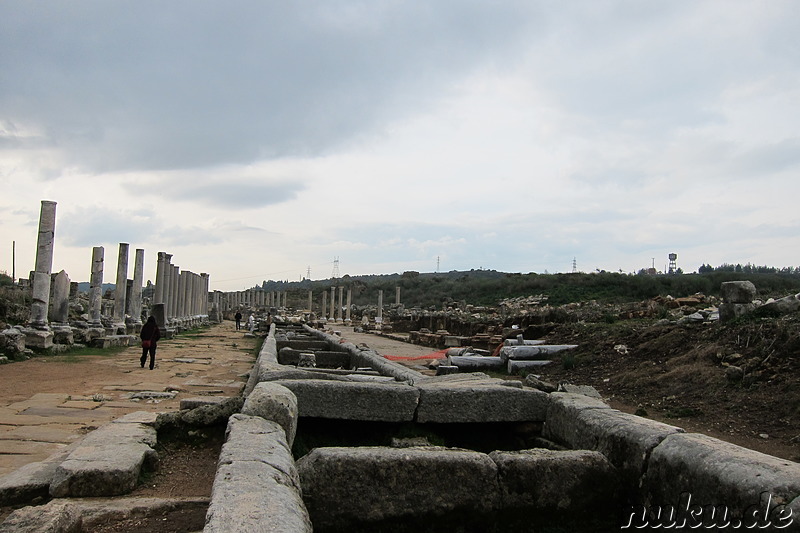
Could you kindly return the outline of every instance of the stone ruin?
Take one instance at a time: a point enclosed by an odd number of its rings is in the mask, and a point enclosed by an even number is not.
[[[125,499],[96,499],[130,492],[142,470],[155,466],[153,446],[163,428],[228,424],[211,498],[128,502],[129,513],[180,507],[205,515],[205,532],[474,531],[611,531],[626,525],[671,527],[699,517],[705,525],[768,523],[796,532],[800,526],[800,465],[699,434],[616,410],[599,399],[574,392],[544,392],[520,382],[491,378],[481,373],[428,376],[304,324],[291,324],[277,320],[271,324],[241,397],[182,400],[180,412],[159,415],[131,414],[93,432],[69,452],[0,479],[0,504],[29,501],[35,497],[53,497],[47,504],[15,510],[0,527],[0,531],[86,531],[121,514]],[[299,366],[312,353],[315,366]]]
[[[31,275],[30,287],[32,298],[30,318],[26,326],[12,327],[0,332],[0,352],[14,358],[25,356],[33,351],[57,352],[74,344],[84,344],[102,348],[135,344],[144,320],[151,314],[157,317],[159,325],[167,334],[208,323],[210,313],[216,321],[221,321],[219,292],[209,298],[209,276],[181,270],[170,262],[171,255],[159,251],[155,287],[143,288],[144,249],[135,249],[133,280],[128,278],[129,243],[120,243],[114,293],[103,296],[104,247],[93,247],[88,296],[78,293],[78,283],[72,283],[66,271],[51,274],[54,242],[56,202],[42,201],[40,217],[35,271]],[[214,308],[209,311],[209,299]]]

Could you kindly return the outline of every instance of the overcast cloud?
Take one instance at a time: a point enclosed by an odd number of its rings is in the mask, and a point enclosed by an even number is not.
[[[16,275],[25,277],[34,264],[40,200],[58,201],[54,271],[66,269],[73,280],[88,280],[92,246],[106,246],[106,258],[115,257],[119,241],[146,250],[145,276],[154,277],[156,251],[167,251],[182,269],[210,273],[213,289],[236,290],[270,279],[328,278],[338,256],[340,274],[360,274],[488,268],[512,272],[558,272],[601,269],[630,272],[655,264],[662,269],[670,252],[678,252],[678,265],[690,273],[703,263],[748,262],[778,266],[799,265],[800,219],[794,205],[800,189],[800,47],[796,46],[800,15],[795,2],[614,0],[459,2],[362,1],[285,3],[254,1],[8,1],[0,5],[0,270],[11,272],[11,241],[16,241]]]

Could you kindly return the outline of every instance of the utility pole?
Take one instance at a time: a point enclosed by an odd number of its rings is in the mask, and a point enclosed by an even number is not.
[[[15,241],[12,241],[12,283],[14,284],[16,283],[15,270]]]

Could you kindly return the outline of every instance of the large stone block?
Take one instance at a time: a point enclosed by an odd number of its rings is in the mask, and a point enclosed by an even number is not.
[[[401,448],[364,447],[360,448],[317,448],[297,462],[305,500],[315,528],[343,531],[356,526],[363,532],[371,523],[376,531],[381,530],[381,523],[395,525],[411,519],[428,524],[433,520],[455,515],[463,524],[484,518],[497,509],[500,500],[496,465],[487,455],[471,451],[431,447]],[[444,527],[430,531],[448,531]]]
[[[578,394],[571,398],[562,398],[548,414],[544,436],[574,449],[594,450],[603,453],[616,468],[620,469],[623,484],[632,488],[636,488],[645,469],[651,451],[669,435],[684,432],[680,428],[608,408],[599,400],[588,397],[577,398]],[[595,407],[588,407],[595,401]]]
[[[284,429],[275,422],[237,413],[230,418],[227,430],[227,438],[222,450],[214,483],[204,532],[246,533],[260,531],[295,533],[311,532],[312,528],[300,489],[299,477],[285,435]]]
[[[156,430],[148,425],[137,423],[110,423],[87,435],[80,443],[55,470],[49,490],[50,494],[55,497],[67,497],[112,496],[128,493],[135,488],[143,466],[151,468],[157,466],[158,457],[153,447],[157,440]]]
[[[653,451],[649,459],[645,483],[650,505],[678,504],[682,493],[690,493],[694,504],[724,506],[738,519],[748,507],[762,505],[788,505],[800,496],[800,464],[768,455],[700,434],[673,434],[664,439]],[[795,521],[800,521],[800,516],[795,516]]]
[[[549,396],[549,402],[543,436],[547,438],[571,446],[570,443],[577,442],[580,427],[574,423],[580,412],[586,409],[611,409],[609,405],[599,399],[576,393],[552,392]]]
[[[299,416],[352,420],[398,422],[413,420],[419,397],[418,389],[402,384],[367,383],[344,381],[309,380],[284,380],[279,383],[292,391],[298,399]]]
[[[489,454],[498,466],[502,508],[514,512],[573,513],[608,512],[621,506],[618,472],[600,452],[581,450],[556,451],[543,449],[517,451],[496,451]]]
[[[241,414],[259,417],[276,422],[285,430],[290,449],[293,444],[297,429],[298,409],[297,398],[291,390],[277,383],[271,382],[264,382],[258,384],[244,402]]]
[[[731,281],[721,283],[720,290],[722,298],[724,303],[737,304],[747,304],[752,302],[757,294],[757,290],[754,284],[749,281]]]
[[[548,405],[548,394],[532,389],[520,389],[498,385],[480,385],[479,381],[472,385],[466,382],[461,384],[444,385],[440,384],[422,384],[417,386],[420,392],[419,406],[417,410],[417,421],[423,423],[430,422],[441,423],[545,421]]]
[[[50,486],[50,495],[54,497],[82,497],[113,496],[129,493],[136,487],[140,473],[145,462],[152,464],[157,462],[156,452],[144,443],[128,443],[109,446],[80,446],[70,454],[68,458],[57,467]]]
[[[41,498],[45,499],[49,497],[49,488],[58,466],[66,457],[68,453],[59,453],[50,459],[40,462],[29,463],[10,473],[0,478],[0,506],[7,506],[30,502],[36,498]]]

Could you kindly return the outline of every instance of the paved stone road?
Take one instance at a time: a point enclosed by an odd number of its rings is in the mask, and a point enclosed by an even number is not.
[[[134,411],[164,412],[179,409],[180,399],[205,395],[232,396],[239,394],[254,363],[257,339],[245,337],[245,331],[235,331],[232,321],[210,327],[198,334],[188,334],[159,342],[156,367],[154,371],[139,366],[140,347],[132,347],[113,355],[79,357],[77,361],[72,356],[39,357],[26,361],[0,366],[0,476],[27,464],[43,460],[78,440],[90,431],[114,419]],[[347,342],[366,344],[382,355],[416,356],[430,354],[434,349],[401,342],[372,334],[354,333],[353,328],[341,325],[331,325],[330,330],[338,331]],[[146,398],[169,391],[178,392],[173,398]],[[146,397],[139,399],[132,397],[138,393]]]
[[[198,334],[188,334],[159,342],[156,367],[154,371],[139,366],[140,347],[135,346],[113,355],[77,357],[67,356],[41,357],[0,366],[0,476],[27,464],[42,460],[78,440],[88,432],[116,418],[133,411],[150,411],[161,412],[179,409],[180,399],[204,395],[234,396],[240,393],[255,359],[256,338],[245,338],[244,331],[235,332],[232,321],[210,327]],[[173,398],[148,398],[169,391],[177,392]],[[138,393],[144,398],[133,397]]]

